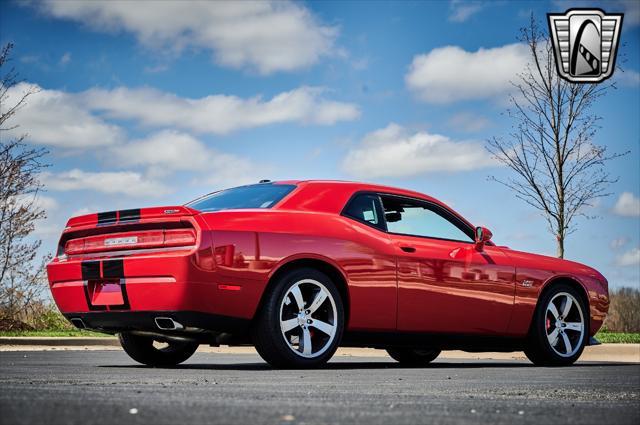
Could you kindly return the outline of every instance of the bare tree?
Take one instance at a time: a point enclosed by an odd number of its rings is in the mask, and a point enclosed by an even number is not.
[[[516,122],[508,138],[494,138],[488,141],[487,149],[502,163],[515,172],[515,176],[507,179],[489,178],[511,188],[518,198],[542,212],[548,224],[549,229],[557,238],[557,256],[563,259],[565,252],[565,238],[575,230],[575,218],[586,215],[586,210],[596,199],[610,195],[606,188],[615,181],[605,169],[606,162],[625,154],[609,154],[605,146],[599,146],[593,142],[601,118],[591,111],[592,105],[610,89],[615,88],[615,83],[589,84],[571,83],[561,78],[557,73],[551,41],[541,32],[537,23],[532,15],[530,26],[522,29],[520,40],[528,46],[532,61],[514,84],[515,94],[511,96],[508,115]]]
[[[38,195],[42,188],[38,175],[45,165],[42,161],[47,152],[43,149],[31,148],[24,143],[25,135],[15,138],[6,136],[9,130],[14,130],[17,126],[10,126],[9,121],[25,104],[28,97],[35,93],[35,88],[29,88],[21,93],[14,93],[19,81],[13,68],[5,71],[13,45],[9,43],[0,50],[0,69],[4,73],[0,78],[0,315],[14,319],[22,318],[30,307],[37,303],[44,285],[44,264],[46,259],[38,261],[37,256],[41,241],[32,236],[36,221],[46,217],[45,212],[38,204]]]

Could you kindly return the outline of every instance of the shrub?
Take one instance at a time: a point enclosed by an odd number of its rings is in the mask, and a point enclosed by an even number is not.
[[[610,291],[610,303],[609,313],[603,328],[611,332],[640,332],[640,290],[628,287]]]

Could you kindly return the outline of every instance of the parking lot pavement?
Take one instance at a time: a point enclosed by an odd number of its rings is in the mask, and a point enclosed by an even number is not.
[[[36,423],[66,423],[73,424],[134,423],[176,424],[185,423],[241,424],[284,423],[317,424],[324,423],[407,424],[426,423],[608,423],[640,423],[640,364],[628,364],[583,362],[568,368],[538,368],[519,360],[494,360],[446,359],[435,362],[431,367],[414,369],[398,367],[390,358],[380,357],[338,356],[322,370],[272,370],[254,354],[239,354],[200,352],[182,366],[174,369],[156,369],[139,366],[120,351],[20,351],[0,352],[0,424]]]

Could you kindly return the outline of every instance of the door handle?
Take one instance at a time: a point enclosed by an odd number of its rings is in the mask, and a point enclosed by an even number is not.
[[[413,253],[416,252],[416,248],[415,247],[407,246],[403,246],[399,247],[405,252],[409,253]]]

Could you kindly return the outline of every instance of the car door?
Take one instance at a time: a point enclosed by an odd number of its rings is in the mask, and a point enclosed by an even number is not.
[[[422,332],[440,332],[470,334],[501,334],[506,332],[513,308],[515,287],[514,280],[514,268],[509,259],[500,249],[492,245],[487,245],[480,251],[476,250],[474,239],[474,229],[449,210],[437,204],[421,200],[391,195],[381,195],[388,231],[397,251],[398,305],[397,329],[401,331]]]

